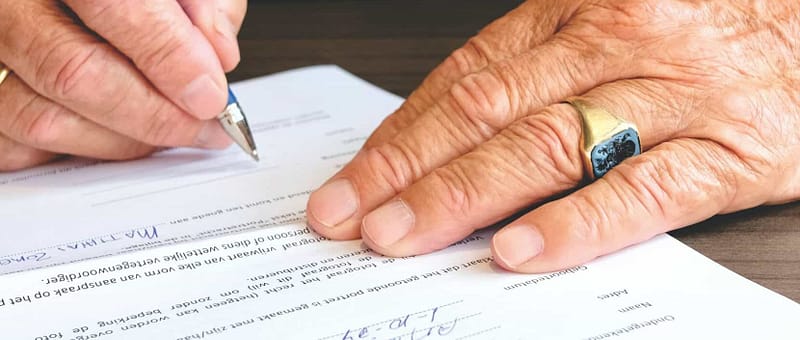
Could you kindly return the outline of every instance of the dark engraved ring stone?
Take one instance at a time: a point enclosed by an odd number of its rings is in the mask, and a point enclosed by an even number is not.
[[[579,98],[572,98],[564,102],[570,105],[581,115],[582,127],[581,143],[582,147],[581,154],[587,175],[592,179],[600,178],[626,159],[641,154],[640,136],[635,124],[622,119],[602,108]]]
[[[599,178],[626,159],[641,153],[641,148],[637,131],[630,127],[595,145],[591,152],[591,159],[592,169],[595,178]]]

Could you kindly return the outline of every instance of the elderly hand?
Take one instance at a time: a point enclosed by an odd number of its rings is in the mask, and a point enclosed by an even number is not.
[[[713,216],[760,205],[786,202],[800,197],[800,19],[800,4],[796,1],[733,1],[625,0],[576,1],[540,0],[528,2],[489,26],[455,52],[427,78],[398,111],[386,119],[351,162],[309,198],[308,215],[311,226],[320,233],[334,239],[361,238],[376,251],[395,257],[420,254],[444,248],[482,227],[498,222],[528,207],[537,206],[496,233],[491,244],[496,263],[518,273],[551,271],[577,265],[660,234]],[[570,105],[559,104],[572,95],[579,97],[639,126],[644,153],[623,162],[601,178],[572,193],[586,175],[580,154],[581,117]]]
[[[125,159],[143,156],[153,151],[155,146],[188,146],[215,148],[227,146],[230,142],[214,118],[223,110],[227,99],[225,71],[233,69],[239,61],[237,34],[246,9],[246,0],[191,0],[113,1],[79,0],[54,1],[44,0],[0,0],[0,62],[14,72],[0,86],[0,171],[24,168],[49,160],[59,153],[107,159]]]

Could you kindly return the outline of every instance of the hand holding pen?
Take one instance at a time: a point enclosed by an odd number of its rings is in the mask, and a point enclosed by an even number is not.
[[[229,96],[225,72],[233,69],[239,62],[239,50],[236,36],[241,25],[247,5],[245,0],[204,0],[158,1],[147,7],[133,0],[111,2],[67,0],[62,3],[40,0],[21,1],[0,0],[0,68],[10,71],[0,85],[0,171],[19,169],[46,162],[62,154],[114,160],[143,157],[159,147],[187,146],[205,148],[225,148],[232,142],[217,119],[226,107]]]

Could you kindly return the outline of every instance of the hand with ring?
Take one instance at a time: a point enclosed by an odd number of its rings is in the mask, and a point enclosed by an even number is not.
[[[422,254],[444,248],[477,230],[510,218],[510,223],[493,235],[492,250],[497,264],[517,272],[546,272],[570,267],[713,216],[767,204],[776,204],[800,199],[800,60],[800,1],[751,1],[605,0],[593,1],[541,0],[527,2],[485,28],[433,71],[402,106],[382,123],[351,162],[309,197],[308,221],[319,234],[336,239],[362,238],[373,250],[395,257]]]
[[[0,82],[0,171],[8,171],[34,166],[64,154],[106,159],[128,159],[147,155],[158,147],[185,146],[220,149],[231,143],[215,118],[227,104],[227,84],[224,73],[233,69],[239,63],[239,50],[236,36],[242,23],[247,4],[245,0],[205,0],[113,1],[79,0],[52,1],[44,0],[0,0],[0,67],[7,76]]]

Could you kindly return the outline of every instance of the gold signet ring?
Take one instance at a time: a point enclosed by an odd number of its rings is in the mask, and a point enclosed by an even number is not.
[[[4,64],[0,63],[0,86],[3,83],[11,72],[11,70],[7,68]]]
[[[582,120],[581,153],[588,176],[593,180],[601,177],[626,159],[641,154],[641,146],[638,129],[635,125],[616,116],[604,109],[593,105],[584,100],[576,98],[565,100],[580,113]]]

